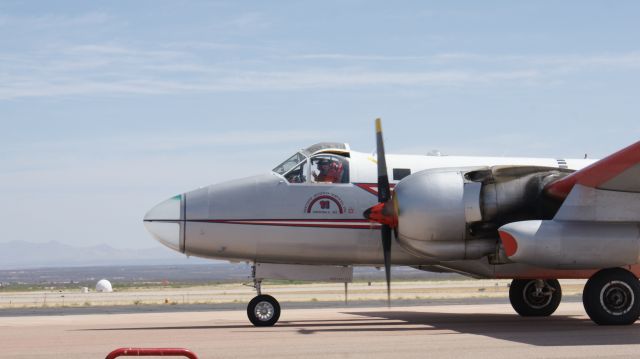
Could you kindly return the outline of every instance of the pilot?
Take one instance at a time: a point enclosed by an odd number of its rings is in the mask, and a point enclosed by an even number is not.
[[[317,163],[318,174],[314,173],[313,175],[316,182],[337,183],[341,182],[343,171],[343,165],[341,161],[332,159],[320,158]]]

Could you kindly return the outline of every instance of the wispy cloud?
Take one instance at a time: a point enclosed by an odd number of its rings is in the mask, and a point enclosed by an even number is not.
[[[172,79],[158,80],[143,78],[134,79],[108,80],[77,79],[62,77],[50,81],[27,78],[19,78],[7,79],[11,82],[0,86],[0,99],[6,100],[24,97],[62,96],[79,95],[105,95],[136,94],[143,95],[158,94],[244,91],[294,90],[344,88],[368,86],[458,86],[480,84],[489,85],[502,82],[533,82],[539,79],[539,73],[532,71],[475,72],[471,71],[425,72],[408,72],[336,71],[328,70],[326,71],[253,72],[238,71],[224,73],[219,77],[189,81]],[[165,70],[179,70],[178,67]]]
[[[336,53],[317,53],[313,54],[302,54],[289,56],[290,59],[307,60],[338,60],[361,61],[407,61],[426,60],[430,60],[434,58],[434,56],[401,56],[379,55],[356,54]]]
[[[216,44],[197,43],[182,47],[173,45],[151,48],[141,48],[112,43],[57,46],[51,46],[21,54],[0,54],[0,100],[9,100],[27,97],[54,97],[84,95],[148,95],[182,93],[281,91],[313,89],[368,88],[395,86],[423,88],[470,86],[530,85],[562,82],[562,76],[582,71],[636,70],[640,68],[640,52],[583,56],[578,55],[534,56],[512,55],[488,55],[468,53],[445,53],[426,56],[397,56],[333,53],[274,55],[270,49],[255,66],[242,66],[227,58],[221,61],[219,51],[226,52],[228,48],[218,48]],[[393,66],[403,70],[392,70],[376,66],[377,62],[395,62],[399,65],[409,62],[406,66]],[[286,70],[281,64],[283,58],[287,60]]]
[[[442,63],[453,64],[467,63],[486,64],[501,64],[525,66],[544,66],[555,67],[559,66],[570,67],[576,69],[582,69],[587,67],[612,68],[617,69],[640,68],[640,51],[633,52],[593,54],[587,55],[572,54],[552,55],[488,55],[469,53],[445,53],[432,56],[430,60]]]
[[[61,14],[51,14],[22,16],[14,15],[0,15],[0,27],[23,28],[28,28],[34,30],[80,26],[89,25],[96,25],[103,24],[113,19],[109,14],[102,12],[90,12],[75,15]]]
[[[258,12],[246,12],[238,15],[221,24],[225,27],[229,27],[229,26],[242,29],[250,29],[254,31],[258,30],[265,29],[271,26],[271,22],[262,14]]]
[[[640,68],[640,51],[637,52],[583,55],[572,54],[556,55],[491,55],[471,53],[443,53],[431,55],[413,56],[389,55],[332,53],[297,54],[287,57],[291,59],[302,60],[326,60],[349,61],[388,62],[422,62],[426,64],[475,66],[482,65],[504,65],[524,67],[552,66],[585,67],[604,67],[627,68]]]
[[[482,71],[476,70],[443,70],[385,71],[365,68],[321,66],[295,66],[290,70],[259,69],[255,70],[238,69],[231,66],[205,63],[190,52],[167,50],[141,50],[112,45],[83,45],[32,53],[25,57],[0,55],[0,80],[0,99],[6,100],[27,97],[46,97],[80,95],[162,94],[192,92],[291,90],[330,88],[344,88],[366,86],[453,86],[473,84],[489,84],[494,82],[533,81],[540,75],[535,71],[527,70]]]

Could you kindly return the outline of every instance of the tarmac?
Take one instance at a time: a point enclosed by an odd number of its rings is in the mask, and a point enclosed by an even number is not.
[[[523,318],[516,315],[509,304],[477,301],[471,304],[437,302],[424,306],[392,306],[299,308],[289,306],[285,302],[279,323],[269,328],[255,328],[248,323],[245,310],[205,310],[200,307],[178,308],[174,311],[75,314],[68,312],[63,314],[3,316],[0,320],[0,358],[102,358],[117,347],[182,347],[190,349],[201,358],[460,358],[545,358],[638,357],[640,353],[640,324],[620,327],[602,327],[591,323],[578,300],[564,301],[553,316],[545,318]]]

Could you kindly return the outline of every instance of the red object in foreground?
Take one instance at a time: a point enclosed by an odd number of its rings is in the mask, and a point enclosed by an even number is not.
[[[185,357],[191,359],[198,359],[196,354],[187,349],[181,348],[118,348],[109,353],[106,357],[106,359],[112,359],[123,356],[180,356]]]

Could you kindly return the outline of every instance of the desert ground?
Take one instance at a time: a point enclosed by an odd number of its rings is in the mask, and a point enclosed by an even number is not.
[[[400,307],[320,308],[291,309],[285,303],[279,324],[269,328],[255,328],[248,323],[244,310],[187,311],[114,314],[6,316],[0,319],[0,335],[3,350],[2,358],[102,358],[113,349],[120,347],[182,347],[190,349],[201,358],[390,358],[477,358],[481,357],[502,358],[565,358],[636,357],[640,349],[640,325],[617,327],[599,327],[588,320],[579,301],[566,301],[553,316],[546,318],[523,318],[515,315],[508,304],[459,304]]]
[[[11,292],[0,295],[0,343],[3,349],[1,357],[20,358],[101,358],[118,347],[185,347],[204,358],[268,357],[377,358],[399,357],[474,358],[486,356],[494,358],[531,357],[569,358],[600,357],[636,357],[640,349],[640,325],[620,327],[601,327],[592,323],[584,312],[580,299],[583,281],[563,281],[563,303],[553,316],[546,318],[523,318],[516,315],[508,303],[508,281],[483,280],[401,281],[393,284],[393,301],[391,309],[386,307],[384,282],[358,282],[349,285],[346,303],[343,283],[300,284],[269,284],[263,289],[281,302],[282,314],[279,322],[272,328],[255,328],[247,321],[245,305],[254,295],[253,288],[230,284],[181,288],[135,288],[109,293],[70,291]]]

